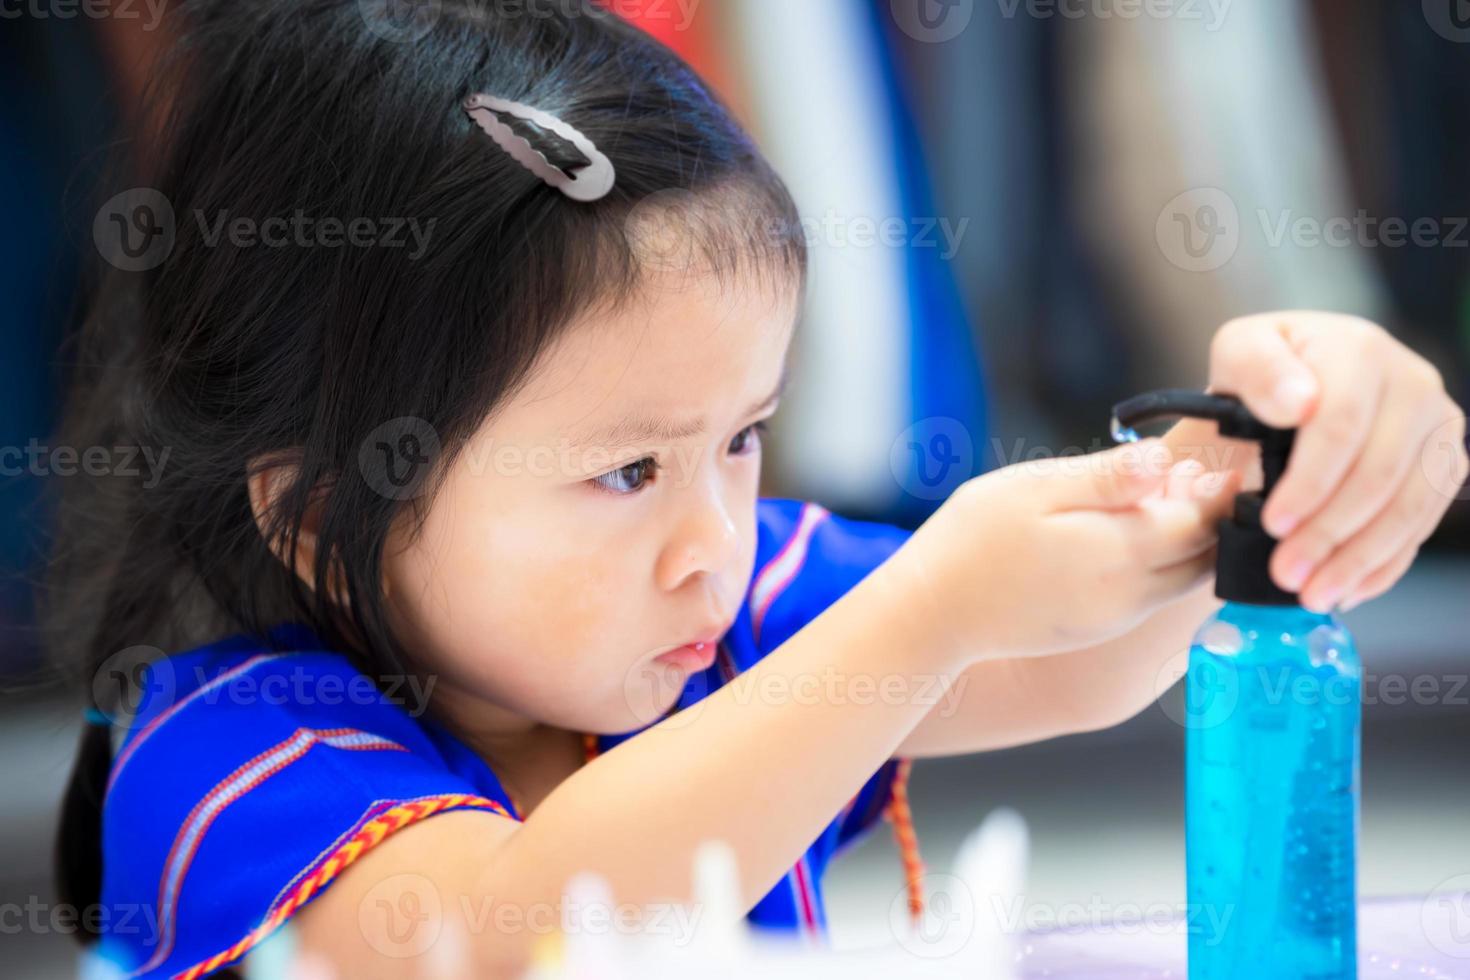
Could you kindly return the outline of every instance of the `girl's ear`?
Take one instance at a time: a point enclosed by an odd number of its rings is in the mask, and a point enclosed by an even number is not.
[[[282,497],[296,480],[297,468],[295,461],[285,457],[265,458],[252,459],[247,470],[247,490],[256,527],[272,553],[310,589],[314,589],[314,567],[318,544],[322,507],[328,491],[324,485],[314,488],[301,524],[294,561],[284,553],[287,542],[280,536],[272,537],[270,516],[279,505]],[[329,573],[332,602],[345,607],[345,590],[338,567],[334,564]]]

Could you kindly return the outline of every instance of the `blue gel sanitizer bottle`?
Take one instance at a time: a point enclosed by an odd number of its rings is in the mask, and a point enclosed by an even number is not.
[[[1114,437],[1129,438],[1135,425],[1169,416],[1216,420],[1221,435],[1260,443],[1264,489],[1236,495],[1233,516],[1220,522],[1215,594],[1226,604],[1202,625],[1192,643],[1185,686],[1188,980],[1344,980],[1356,977],[1356,843],[1359,829],[1361,664],[1352,638],[1335,613],[1311,613],[1271,581],[1267,565],[1276,541],[1261,528],[1261,506],[1286,467],[1295,432],[1265,426],[1232,396],[1169,389],[1138,396],[1115,406]]]

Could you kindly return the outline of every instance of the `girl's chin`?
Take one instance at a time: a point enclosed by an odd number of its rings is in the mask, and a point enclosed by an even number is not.
[[[640,662],[626,674],[619,706],[626,723],[624,730],[630,731],[646,727],[663,719],[672,710],[691,684],[705,685],[703,669],[690,669],[693,665],[684,658],[669,658],[661,656]]]

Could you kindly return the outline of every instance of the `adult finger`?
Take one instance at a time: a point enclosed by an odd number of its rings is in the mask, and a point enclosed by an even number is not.
[[[1390,397],[1364,448],[1331,498],[1278,545],[1272,556],[1272,575],[1281,587],[1294,592],[1302,587],[1334,552],[1386,512],[1411,526],[1417,523],[1418,512],[1405,507],[1384,511],[1396,494],[1402,494],[1416,477],[1422,482],[1425,476],[1415,467],[1431,431],[1439,424],[1440,414],[1435,411],[1442,396],[1429,397],[1419,391]],[[1374,533],[1381,539],[1393,538],[1394,527],[1378,527]],[[1387,555],[1374,555],[1375,560]]]
[[[1366,444],[1386,385],[1382,367],[1372,354],[1372,344],[1355,333],[1339,337],[1326,330],[1305,340],[1300,355],[1314,368],[1323,389],[1317,405],[1298,430],[1286,470],[1266,501],[1262,516],[1266,530],[1278,539],[1284,539],[1333,495]]]

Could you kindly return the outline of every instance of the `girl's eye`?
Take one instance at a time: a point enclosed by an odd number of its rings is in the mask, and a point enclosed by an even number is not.
[[[590,482],[606,492],[616,495],[630,495],[638,492],[660,470],[656,460],[651,457],[646,457],[594,478]],[[730,452],[735,455],[748,455],[760,444],[759,434],[768,431],[767,421],[763,420],[744,428],[732,441]]]
[[[741,431],[733,440],[731,452],[736,455],[744,454],[751,451],[752,440],[759,444],[759,435],[768,431],[768,426],[765,420],[761,420]]]
[[[619,495],[635,494],[658,469],[654,458],[646,457],[595,478],[591,482],[607,492]]]

